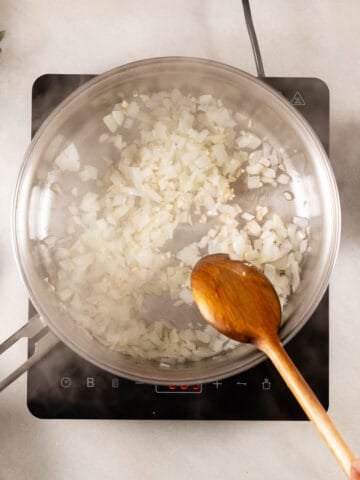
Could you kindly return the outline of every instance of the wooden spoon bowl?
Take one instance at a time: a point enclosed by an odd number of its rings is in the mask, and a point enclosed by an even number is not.
[[[261,348],[264,336],[276,336],[281,322],[281,306],[274,287],[264,275],[255,267],[247,262],[233,261],[225,254],[216,254],[205,257],[199,261],[192,271],[191,284],[194,299],[203,317],[220,332],[229,337],[240,342],[251,343]]]

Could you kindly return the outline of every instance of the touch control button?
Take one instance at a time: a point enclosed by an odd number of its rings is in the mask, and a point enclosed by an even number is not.
[[[89,388],[94,388],[95,386],[95,381],[93,377],[87,377],[86,380],[86,387]]]
[[[221,388],[222,382],[219,382],[219,380],[216,380],[216,381],[212,383],[215,387],[217,391],[218,389],[219,391],[220,386]]]
[[[60,379],[60,383],[61,387],[66,389],[70,387],[72,382],[70,377],[65,376]]]
[[[265,378],[262,383],[262,389],[265,390],[271,390],[271,383],[268,378]]]
[[[112,379],[112,388],[115,389],[119,388],[119,379],[115,377],[113,378]]]

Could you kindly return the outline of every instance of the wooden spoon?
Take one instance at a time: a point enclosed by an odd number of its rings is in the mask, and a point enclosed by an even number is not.
[[[281,306],[276,292],[269,280],[256,268],[249,263],[231,260],[227,254],[216,254],[204,257],[195,266],[192,272],[191,281],[192,292],[196,303],[203,317],[221,333],[240,342],[251,343],[265,353],[270,359],[309,418],[313,423],[347,475],[350,477],[351,463],[356,458],[334,425],[316,396],[289,357],[281,344],[278,334],[281,321]]]

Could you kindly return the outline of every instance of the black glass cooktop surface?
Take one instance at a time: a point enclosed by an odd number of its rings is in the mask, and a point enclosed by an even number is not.
[[[304,420],[305,416],[270,362],[266,361],[249,370],[234,377],[202,385],[162,386],[142,384],[117,377],[94,366],[71,351],[60,342],[50,353],[28,371],[27,401],[30,412],[40,418],[81,419],[172,419],[235,420]],[[328,291],[306,325],[286,346],[287,351],[323,404],[327,409],[329,392],[329,312]],[[278,78],[265,78],[265,81],[283,94],[311,124],[328,152],[329,145],[329,94],[327,86],[320,80],[312,78]],[[76,88],[90,79],[92,75],[47,74],[37,79],[34,84],[32,94],[32,136],[55,106]],[[30,341],[29,352],[35,347]],[[33,308],[30,304],[29,316]]]

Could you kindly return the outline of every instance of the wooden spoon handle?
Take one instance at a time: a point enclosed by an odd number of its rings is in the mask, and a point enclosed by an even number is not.
[[[351,450],[335,426],[316,396],[298,370],[282,346],[279,339],[275,337],[262,342],[258,346],[270,359],[307,415],[313,423],[322,437],[345,472],[348,477],[350,477],[351,464],[355,457]]]

